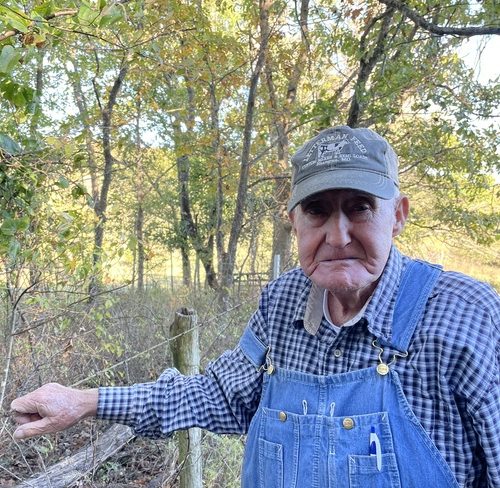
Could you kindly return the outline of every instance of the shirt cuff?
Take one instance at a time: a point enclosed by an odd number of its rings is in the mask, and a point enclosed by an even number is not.
[[[148,383],[126,387],[99,387],[98,392],[97,418],[110,421],[117,422],[129,425],[133,427],[137,417],[137,413],[140,411],[143,404],[149,393]]]

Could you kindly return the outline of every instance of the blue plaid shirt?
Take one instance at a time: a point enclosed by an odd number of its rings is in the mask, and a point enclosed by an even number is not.
[[[413,411],[448,463],[462,487],[500,487],[500,428],[499,349],[500,305],[499,296],[490,286],[456,272],[443,272],[427,303],[423,318],[414,335],[407,358],[397,360],[393,366],[399,374],[408,401]],[[277,367],[324,375],[336,374],[377,365],[379,351],[372,346],[373,339],[390,336],[390,320],[402,271],[409,260],[393,247],[385,270],[362,318],[353,326],[334,331],[322,314],[323,291],[316,288],[300,269],[289,271],[263,289],[258,309],[247,324],[262,342],[270,346],[270,361]],[[238,347],[224,353],[207,367],[204,375],[182,376],[174,369],[167,369],[157,381],[128,387],[99,388],[98,418],[129,424],[139,435],[155,437],[166,436],[176,430],[198,426],[219,433],[245,433],[259,403],[262,375]],[[386,361],[390,360],[394,351],[384,351]]]

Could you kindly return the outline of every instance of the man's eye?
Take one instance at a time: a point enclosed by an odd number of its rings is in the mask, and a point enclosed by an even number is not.
[[[353,204],[347,209],[347,213],[352,222],[364,222],[370,219],[372,216],[374,208],[369,202],[359,202],[354,204]]]
[[[325,209],[320,205],[314,204],[308,204],[304,210],[306,214],[313,215],[322,215],[325,213]]]
[[[370,211],[372,207],[371,206],[370,204],[366,203],[361,203],[354,205],[352,208],[353,211],[358,212],[363,212]]]

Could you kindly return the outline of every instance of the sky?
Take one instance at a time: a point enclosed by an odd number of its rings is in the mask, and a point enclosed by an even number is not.
[[[475,68],[479,81],[485,83],[500,76],[500,64],[498,60],[500,51],[500,36],[491,36],[483,37],[477,36],[463,42],[461,50],[461,56],[470,66]]]
[[[478,81],[484,84],[496,79],[500,79],[500,63],[498,62],[500,50],[500,36],[477,36],[464,41],[459,51],[460,56],[469,66],[475,70]],[[500,99],[498,101],[494,119],[482,120],[475,120],[471,121],[476,127],[488,127],[493,121],[500,133]]]

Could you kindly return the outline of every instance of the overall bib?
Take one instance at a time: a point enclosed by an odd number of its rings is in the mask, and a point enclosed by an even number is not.
[[[242,488],[453,488],[459,486],[446,462],[413,413],[405,397],[397,372],[382,362],[382,352],[379,364],[369,368],[335,375],[323,376],[276,368],[268,365],[264,379],[260,404],[250,424],[245,452],[242,481]],[[393,333],[389,344],[373,344],[381,351],[386,345],[399,351],[398,356],[404,358],[416,326],[422,314],[428,297],[440,273],[439,269],[420,262],[412,262],[408,266],[403,277],[396,302],[393,320]],[[248,328],[240,342],[241,347],[256,366],[262,365],[269,351]]]

